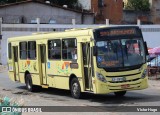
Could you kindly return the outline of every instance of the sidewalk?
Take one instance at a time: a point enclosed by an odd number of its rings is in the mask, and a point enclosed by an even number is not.
[[[155,76],[151,76],[147,77],[149,78],[149,87],[156,88],[156,89],[160,89],[160,75],[153,75]]]
[[[5,65],[0,65],[0,73],[1,73],[8,70],[8,67]]]
[[[160,80],[160,74],[153,74],[155,75],[151,75],[147,78],[150,80]]]

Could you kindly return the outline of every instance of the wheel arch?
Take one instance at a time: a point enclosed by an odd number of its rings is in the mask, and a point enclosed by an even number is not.
[[[75,74],[71,74],[69,78],[69,90],[71,87],[71,82],[73,78],[77,78],[78,80],[78,78]]]

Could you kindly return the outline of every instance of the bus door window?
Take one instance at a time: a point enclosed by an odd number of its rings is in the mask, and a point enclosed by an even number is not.
[[[11,59],[12,58],[12,54],[11,43],[8,43],[8,58]]]
[[[14,61],[17,62],[18,62],[18,46],[14,46],[13,49],[14,47]]]

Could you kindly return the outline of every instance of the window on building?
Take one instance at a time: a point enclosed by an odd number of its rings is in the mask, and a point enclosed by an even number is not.
[[[8,43],[8,56],[10,60],[12,57],[12,52],[11,47],[11,43]]]
[[[37,24],[37,20],[36,19],[32,19],[31,22],[31,24]]]
[[[77,43],[76,39],[72,38],[70,39],[63,39],[62,42],[62,55],[63,59],[68,59],[66,60],[71,59],[77,59]]]
[[[20,59],[27,59],[27,42],[20,42]]]
[[[34,41],[29,41],[28,44],[28,59],[36,59],[36,42]]]
[[[104,6],[104,0],[98,0],[98,7],[100,7],[100,8]]]
[[[56,24],[57,23],[56,20],[52,19],[50,21],[49,19],[49,24]]]
[[[48,43],[48,58],[51,59],[61,59],[61,40],[57,39],[55,40],[49,40]]]

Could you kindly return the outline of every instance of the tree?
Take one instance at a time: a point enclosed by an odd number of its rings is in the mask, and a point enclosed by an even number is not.
[[[0,3],[1,4],[13,3],[23,1],[27,1],[25,0],[1,0]]]
[[[61,6],[66,5],[70,8],[77,9],[81,9],[82,7],[80,3],[79,4],[78,0],[49,0],[51,3],[56,4]]]
[[[150,5],[149,0],[128,0],[128,3],[126,5],[126,9],[140,11],[149,11],[150,9]]]

